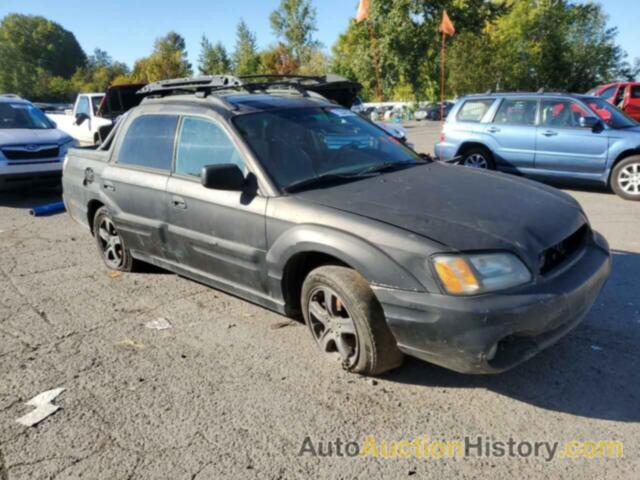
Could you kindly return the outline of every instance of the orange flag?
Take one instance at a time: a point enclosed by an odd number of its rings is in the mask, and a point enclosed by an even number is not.
[[[361,22],[369,18],[369,0],[360,0],[358,11],[356,16],[356,20],[357,22]]]
[[[456,33],[455,28],[448,15],[446,11],[446,9],[443,13],[443,16],[442,21],[440,27],[440,32],[444,33],[445,35],[452,36]]]

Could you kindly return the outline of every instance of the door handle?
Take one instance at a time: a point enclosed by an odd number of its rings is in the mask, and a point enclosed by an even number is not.
[[[489,133],[497,133],[501,131],[499,128],[495,127],[491,127],[487,129],[488,134]]]
[[[172,204],[175,208],[186,209],[187,207],[186,201],[181,197],[177,196],[172,196]]]
[[[105,181],[103,183],[103,188],[106,190],[114,192],[116,190],[114,185],[111,182]]]
[[[549,130],[546,131],[541,134],[547,137],[557,136],[558,134],[557,132]]]

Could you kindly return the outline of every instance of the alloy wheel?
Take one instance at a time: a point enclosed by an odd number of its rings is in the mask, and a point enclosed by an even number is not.
[[[359,346],[355,324],[344,303],[336,292],[329,287],[323,286],[312,291],[308,307],[308,319],[310,328],[315,339],[323,352],[333,357],[338,357],[344,369],[348,369],[354,366],[358,360]]]
[[[104,260],[109,267],[113,269],[118,269],[123,266],[124,256],[122,240],[111,220],[107,217],[103,217],[100,222],[98,230],[98,236],[100,245],[102,249]]]
[[[486,158],[482,154],[478,153],[474,153],[466,157],[464,161],[464,165],[468,167],[484,169],[488,169],[488,162]]]
[[[630,195],[640,195],[640,163],[631,163],[623,168],[618,175],[618,183],[621,189],[626,193]]]

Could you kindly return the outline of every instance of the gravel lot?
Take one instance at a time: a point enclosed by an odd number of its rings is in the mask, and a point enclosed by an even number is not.
[[[57,193],[0,194],[0,480],[54,478],[154,479],[273,478],[441,478],[445,476],[507,478],[638,478],[640,432],[640,204],[628,203],[606,192],[570,190],[586,209],[594,226],[607,237],[614,252],[614,273],[587,320],[561,342],[515,370],[498,376],[465,376],[409,359],[402,368],[375,381],[347,374],[319,356],[304,326],[246,302],[165,272],[111,276],[101,263],[91,237],[65,214],[36,220],[28,215],[27,207],[57,198]],[[454,441],[466,435],[532,441],[623,440],[624,459],[593,459],[489,458],[441,459],[321,458],[298,454],[304,441],[363,440],[368,434],[385,441],[427,437]],[[58,387],[67,389],[55,402],[63,408],[37,427],[25,428],[14,421],[32,409],[23,403],[41,392]],[[440,127],[435,123],[409,125],[408,133],[419,151],[430,151]],[[145,328],[146,321],[165,317],[174,328],[162,331]]]

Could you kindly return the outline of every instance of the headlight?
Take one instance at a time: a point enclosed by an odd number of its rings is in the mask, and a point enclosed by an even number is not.
[[[515,255],[508,253],[490,253],[488,254],[451,255],[437,255],[432,258],[432,263],[442,285],[448,293],[459,295],[471,295],[496,291],[505,289],[528,283],[532,278],[531,274],[527,268]]]

